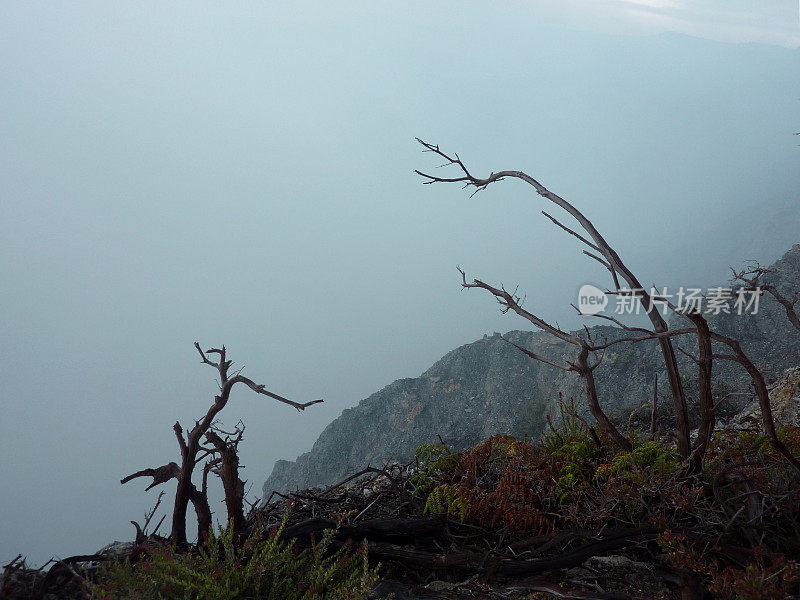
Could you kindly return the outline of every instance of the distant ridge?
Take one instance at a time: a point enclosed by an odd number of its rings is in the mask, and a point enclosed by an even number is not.
[[[330,484],[370,464],[378,465],[391,460],[409,460],[418,446],[441,438],[455,449],[467,448],[496,433],[537,436],[547,413],[556,411],[559,393],[583,401],[581,378],[532,360],[495,334],[450,351],[419,377],[398,380],[360,402],[356,407],[347,409],[324,429],[311,450],[293,461],[279,460],[264,485],[264,494]],[[709,319],[713,328],[739,339],[752,359],[762,368],[768,380],[774,380],[787,368],[800,365],[800,333],[790,326],[782,306],[765,294],[758,315],[743,317],[723,314]],[[610,348],[596,374],[601,401],[609,414],[626,413],[647,401],[656,372],[664,384],[661,355],[655,342],[643,342],[635,345],[623,344]],[[573,348],[541,332],[512,331],[505,337],[548,358],[562,359],[575,353]],[[800,289],[800,244],[796,244],[772,266],[778,271],[769,279],[786,293]],[[750,381],[737,365],[719,361],[713,366],[718,393],[747,392]],[[597,326],[590,328],[593,337],[615,339],[626,333],[617,327]],[[682,372],[687,378],[687,394],[691,396],[694,371],[687,357],[681,356]],[[692,351],[694,340],[688,335],[677,343]],[[666,397],[666,386],[660,389]],[[747,398],[739,397],[742,405]]]

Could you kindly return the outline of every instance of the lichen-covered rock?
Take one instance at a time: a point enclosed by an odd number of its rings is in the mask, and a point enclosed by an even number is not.
[[[783,376],[770,387],[770,403],[775,422],[783,425],[800,426],[800,366],[785,371]],[[753,429],[760,430],[762,414],[760,406],[757,399],[752,399],[741,412],[724,426],[728,429]]]

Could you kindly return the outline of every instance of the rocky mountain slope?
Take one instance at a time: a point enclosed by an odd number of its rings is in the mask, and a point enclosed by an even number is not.
[[[495,334],[451,351],[419,377],[398,380],[346,410],[323,431],[311,450],[292,461],[278,460],[263,489],[266,498],[272,492],[330,484],[370,464],[379,465],[387,461],[411,459],[417,446],[441,439],[455,449],[465,449],[496,433],[537,436],[547,413],[557,412],[559,393],[582,404],[582,383],[578,376],[532,360]],[[741,340],[748,353],[764,371],[768,381],[776,379],[784,370],[800,363],[800,333],[787,321],[783,307],[767,295],[763,295],[758,315],[723,314],[709,318],[711,327]],[[625,415],[649,401],[653,380],[658,372],[660,396],[668,397],[660,352],[653,341],[633,345],[623,344],[612,347],[595,373],[601,400],[608,414]],[[560,360],[573,355],[575,349],[541,332],[513,331],[505,337],[546,357]],[[785,292],[800,290],[800,247],[798,243],[773,265],[777,272],[769,279]],[[737,365],[717,361],[714,367],[717,396],[747,392],[750,380]],[[597,325],[589,329],[593,337],[615,339],[623,335],[621,328]],[[680,354],[683,375],[687,378],[687,393],[691,396],[694,368],[688,358]],[[687,335],[678,344],[692,351],[693,339]],[[729,401],[743,406],[748,397],[732,395]]]

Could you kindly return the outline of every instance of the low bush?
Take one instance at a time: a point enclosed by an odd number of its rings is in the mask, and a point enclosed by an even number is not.
[[[354,548],[350,542],[337,549],[333,548],[334,530],[327,531],[321,541],[302,551],[289,542],[280,541],[280,536],[288,516],[288,512],[282,524],[268,532],[258,531],[238,545],[230,528],[211,536],[194,551],[181,553],[172,546],[151,545],[136,561],[129,559],[108,564],[89,585],[92,600],[230,600],[250,598],[285,600],[339,599],[346,600],[366,600],[368,592],[377,581],[377,568],[369,568],[367,543]]]

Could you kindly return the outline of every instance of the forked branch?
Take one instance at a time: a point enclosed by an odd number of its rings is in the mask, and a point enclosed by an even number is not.
[[[445,166],[455,167],[460,174],[455,177],[442,177],[416,170],[415,172],[424,179],[423,184],[444,183],[463,183],[465,187],[474,187],[476,192],[485,189],[489,184],[508,178],[520,179],[532,186],[539,195],[549,200],[570,214],[580,225],[588,236],[584,237],[547,215],[555,224],[577,238],[602,256],[602,263],[611,273],[617,286],[619,282],[617,275],[621,276],[631,289],[642,290],[637,296],[653,325],[654,331],[659,334],[667,332],[669,328],[650,297],[636,277],[622,261],[618,254],[608,243],[585,215],[560,196],[552,192],[531,176],[521,171],[506,171],[492,172],[487,178],[480,178],[473,175],[457,154],[452,156],[444,152],[436,145],[417,138],[418,142],[424,147],[424,151],[433,153],[445,160]],[[673,346],[669,336],[659,336],[658,339],[664,358],[668,379],[672,393],[677,425],[677,443],[679,455],[687,459],[691,451],[687,405]]]
[[[776,271],[773,269],[761,266],[759,263],[755,262],[753,266],[739,271],[732,269],[734,279],[742,282],[746,284],[750,290],[760,289],[770,294],[784,307],[788,320],[800,332],[800,318],[797,313],[795,306],[800,298],[800,290],[796,291],[790,295],[784,295],[778,290],[776,286],[764,280],[765,276]]]
[[[216,369],[219,376],[219,393],[202,419],[196,421],[194,426],[185,433],[179,422],[174,423],[173,429],[181,452],[181,465],[173,462],[155,469],[149,468],[130,475],[121,480],[123,484],[137,477],[149,476],[153,478],[148,490],[173,478],[178,480],[174,506],[171,536],[172,541],[178,544],[186,544],[186,515],[189,502],[193,502],[198,518],[198,540],[207,534],[211,524],[211,514],[206,493],[207,472],[218,465],[225,489],[229,517],[238,528],[243,524],[242,505],[244,483],[238,477],[239,466],[237,452],[243,431],[243,426],[224,439],[212,430],[218,413],[226,406],[233,388],[237,383],[244,384],[256,393],[275,399],[300,411],[312,405],[323,402],[321,399],[303,403],[296,402],[267,390],[263,384],[256,383],[239,372],[230,377],[229,370],[234,363],[228,359],[225,346],[204,351],[196,341],[195,346],[201,357],[201,362]],[[216,459],[212,458],[204,465],[202,486],[199,491],[192,481],[193,470],[202,459],[214,454],[219,455]],[[200,444],[204,436],[213,446],[205,447]],[[213,360],[212,355],[218,356],[218,360]]]
[[[616,444],[625,450],[631,450],[632,446],[630,441],[621,433],[603,411],[599,400],[593,373],[594,369],[599,365],[599,360],[593,364],[589,363],[588,356],[593,350],[590,340],[585,340],[579,336],[562,330],[521,307],[518,296],[509,292],[503,288],[494,287],[480,280],[474,279],[471,283],[467,281],[465,272],[459,268],[462,279],[462,288],[479,288],[489,291],[506,310],[511,310],[531,322],[538,328],[563,341],[577,347],[579,351],[575,360],[564,365],[559,364],[544,358],[516,344],[509,342],[531,358],[566,371],[575,371],[582,377],[588,406],[590,411],[600,426]]]

